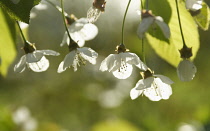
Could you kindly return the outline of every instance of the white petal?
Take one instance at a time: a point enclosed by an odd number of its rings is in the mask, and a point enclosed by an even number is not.
[[[156,91],[158,92],[159,96],[163,99],[169,99],[169,98],[172,94],[172,89],[170,85],[168,84],[163,83],[161,79],[159,78],[155,78],[155,80],[154,81],[157,87]]]
[[[70,33],[71,38],[77,43],[79,47],[83,47],[85,44],[85,40],[84,39],[79,32],[72,32],[74,33]]]
[[[65,44],[69,45],[70,44],[70,40],[68,36],[67,32],[65,32],[62,42],[60,45],[61,46],[65,45]]]
[[[72,66],[74,70],[75,73],[77,70],[77,65],[80,66],[79,62],[79,58],[78,54],[76,54],[73,62]]]
[[[89,22],[92,23],[96,22],[100,15],[101,15],[101,11],[98,9],[94,7],[91,7],[87,12],[87,17]]]
[[[148,68],[140,59],[135,53],[131,53],[127,52],[125,53],[120,53],[121,56],[123,60],[124,60],[129,64],[137,66],[139,69],[146,71]]]
[[[139,96],[140,96],[143,91],[141,90],[136,90],[136,88],[132,88],[134,89],[131,89],[130,94],[131,99],[134,100],[135,99]]]
[[[152,84],[154,80],[154,77],[147,77],[149,78],[139,80],[136,85],[135,87],[137,90],[141,90],[151,87]]]
[[[154,21],[156,19],[153,17],[146,17],[145,19],[144,17],[138,27],[137,32],[138,37],[141,39],[144,37],[144,34],[148,29]]]
[[[115,77],[119,79],[125,79],[129,77],[130,77],[130,76],[132,73],[133,68],[132,65],[124,63],[125,64],[122,64],[120,68],[112,72]]]
[[[159,95],[157,91],[155,90],[154,86],[151,87],[144,90],[143,94],[147,97],[152,101],[158,101],[162,99]]]
[[[202,1],[204,0],[186,0],[185,7],[186,5],[186,9],[188,9],[194,11],[198,10],[202,8]]]
[[[166,38],[170,38],[170,30],[167,24],[164,22],[162,17],[158,16],[156,16],[155,19],[155,23],[159,26],[163,33]]]
[[[121,55],[118,54],[114,54],[114,58],[115,60],[114,60],[114,64],[113,67],[111,69],[109,69],[110,72],[113,72],[113,71],[119,70],[122,66],[126,64],[125,61],[122,61],[122,58]],[[122,62],[123,62],[123,63]]]
[[[174,83],[171,79],[165,76],[161,75],[153,75],[156,77],[160,78],[162,82],[170,85]]]
[[[83,58],[92,64],[96,64],[96,58],[98,57],[98,53],[97,53],[93,50],[90,48],[84,47],[82,48],[77,48],[77,49],[80,53]]]
[[[47,57],[43,56],[40,61],[32,63],[27,63],[30,69],[34,71],[35,72],[42,72],[47,70],[49,66],[49,60],[45,58]]]
[[[57,52],[52,50],[39,50],[45,55],[50,55],[57,56],[61,54]]]
[[[77,60],[75,59],[76,53],[76,51],[74,50],[72,51],[65,56],[64,61],[63,68],[64,70],[69,67],[74,63],[72,62]]]
[[[64,68],[63,69],[64,61],[62,61],[59,65],[57,72],[60,73],[64,72],[67,68],[68,67]]]
[[[19,73],[23,72],[25,70],[26,60],[26,55],[23,55],[20,60],[15,66],[14,68],[14,72]]]
[[[192,10],[196,11],[197,10],[201,9],[202,7],[202,5],[200,4],[194,4],[191,9]]]
[[[102,71],[107,71],[108,69],[109,73],[113,68],[113,67],[115,64],[116,59],[115,61],[115,55],[118,55],[116,54],[111,54],[103,60],[101,64],[100,69]]]
[[[84,27],[77,33],[80,33],[81,37],[85,40],[87,41],[90,40],[94,39],[98,33],[98,29],[97,26],[93,25],[95,24],[88,23],[90,24],[85,24]]]
[[[177,68],[177,72],[178,76],[179,77],[181,81],[190,81],[194,78],[196,71],[197,73],[197,69],[196,67],[193,63],[188,60],[184,60],[180,62]]]
[[[68,28],[70,33],[72,33],[80,31],[84,26],[84,25],[88,23],[88,19],[86,18],[81,18],[77,20],[68,27],[70,28]]]
[[[35,51],[31,53],[26,54],[26,61],[27,63],[31,63],[40,61],[40,59],[44,56],[43,52],[42,52],[38,50]]]

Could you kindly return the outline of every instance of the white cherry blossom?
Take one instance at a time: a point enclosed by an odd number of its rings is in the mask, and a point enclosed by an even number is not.
[[[147,97],[152,101],[158,101],[162,99],[169,99],[169,98],[172,93],[172,89],[170,85],[174,82],[167,77],[162,75],[153,75],[152,73],[152,75],[144,79],[139,80],[134,88],[130,91],[130,95],[131,99],[135,99],[142,94],[143,94]]]
[[[195,74],[197,71],[197,69],[195,65],[190,61],[186,59],[183,59],[179,64],[177,68],[177,72],[178,76],[181,81],[190,81],[194,78]]]
[[[188,9],[192,11],[196,11],[202,8],[202,4],[203,0],[186,0],[186,4],[185,2],[186,9]]]
[[[92,64],[96,64],[96,58],[98,57],[98,53],[97,53],[93,50],[91,48],[83,47],[81,48],[77,48],[73,50],[65,56],[64,60],[61,62],[58,68],[57,72],[60,73],[64,71],[69,67],[70,69],[71,65],[74,69],[74,71],[77,71],[77,66],[80,66],[80,64],[85,65],[87,61]]]
[[[71,38],[80,46],[78,47],[83,47],[85,43],[85,41],[88,41],[94,39],[98,33],[98,29],[97,26],[91,23],[89,23],[87,18],[81,18],[77,20],[71,24],[68,28]],[[62,47],[64,44],[68,44],[68,46],[70,41],[68,36],[67,33],[67,32],[65,32],[61,45]]]
[[[142,70],[147,70],[147,66],[143,63],[135,53],[126,52],[122,52],[118,54],[111,54],[102,61],[100,68],[101,71],[107,71],[112,72],[115,77],[119,79],[125,79],[129,77],[132,73],[133,68],[132,65],[134,65],[141,69]]]
[[[145,33],[149,28],[151,26],[155,23],[159,26],[163,33],[166,38],[170,38],[170,29],[166,23],[164,21],[162,17],[158,16],[154,16],[149,12],[143,12],[142,15],[142,20],[138,27],[137,32],[138,37],[141,39],[143,38]]]
[[[20,73],[24,71],[26,66],[27,66],[32,70],[35,72],[42,72],[47,70],[49,66],[49,62],[48,59],[46,59],[45,55],[49,55],[58,56],[59,54],[60,53],[50,50],[36,50],[30,53],[27,53],[21,57],[20,61],[15,65],[14,70],[15,72]]]

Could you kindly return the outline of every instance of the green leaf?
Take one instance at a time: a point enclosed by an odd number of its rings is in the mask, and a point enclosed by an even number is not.
[[[153,12],[156,16],[160,16],[163,17],[164,21],[169,25],[171,32],[171,36],[169,40],[164,37],[162,32],[159,27],[156,27],[150,28],[149,33],[146,33],[147,42],[148,42],[159,56],[172,65],[176,67],[179,63],[181,59],[180,56],[179,50],[183,47],[183,42],[181,36],[178,20],[176,8],[175,0],[153,0],[155,1],[150,1],[149,6],[149,7]],[[193,56],[191,57],[192,61],[195,57],[199,48],[199,37],[197,27],[192,17],[189,12],[185,9],[184,3],[179,3],[179,8],[181,20],[182,28],[184,35],[185,41],[188,47],[192,47],[192,50]]]
[[[20,0],[18,4],[15,4],[11,1],[13,0],[1,0],[0,3],[0,7],[2,7],[12,18],[16,20],[26,22],[24,23],[29,23],[30,16],[30,12],[33,7],[38,4],[39,4],[40,0]]]
[[[0,56],[1,60],[0,69],[0,73],[4,76],[8,75],[7,74],[8,69],[10,65],[13,61],[16,55],[15,41],[16,39],[15,22],[4,12],[0,9],[0,42]]]
[[[208,30],[209,26],[209,14],[210,16],[209,12],[209,8],[207,4],[203,2],[202,5],[202,7],[198,15],[194,16],[194,18],[199,27],[204,30]]]

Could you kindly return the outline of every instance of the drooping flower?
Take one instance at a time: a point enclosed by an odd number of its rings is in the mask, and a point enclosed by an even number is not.
[[[185,46],[182,46],[184,47],[180,50],[181,58],[183,59],[179,64],[177,68],[177,74],[180,80],[183,81],[190,81],[194,78],[195,74],[197,71],[197,69],[195,65],[190,61],[190,57],[192,56],[192,48],[189,48]]]
[[[92,8],[91,6],[87,12],[87,17],[89,22],[92,23],[96,22],[99,17],[101,14],[101,13],[105,11],[105,4],[106,4],[105,0],[94,0]]]
[[[142,94],[143,94],[147,97],[152,101],[158,101],[162,99],[169,99],[169,98],[172,93],[172,89],[170,85],[174,82],[173,81],[167,77],[162,75],[155,75],[149,68],[148,70],[142,73],[141,72],[143,79],[139,80],[136,85],[130,92],[130,96],[132,100],[136,99],[136,98]]]
[[[15,65],[14,70],[15,72],[20,73],[24,71],[26,66],[27,66],[32,70],[35,72],[42,72],[47,70],[49,66],[49,62],[48,59],[46,59],[45,55],[49,55],[58,56],[59,54],[60,53],[50,50],[36,50],[35,46],[33,45],[35,44],[32,44],[28,42],[27,42],[24,47],[25,48],[23,48],[26,54],[22,56],[19,62]]]
[[[138,37],[141,39],[143,38],[145,33],[149,28],[149,27],[155,23],[159,26],[163,33],[166,38],[170,38],[170,29],[166,23],[164,21],[162,17],[158,16],[154,16],[151,12],[152,11],[147,11],[143,10],[141,14],[142,20],[138,27],[137,32]]]
[[[129,77],[132,73],[133,68],[132,65],[134,65],[141,69],[142,70],[147,70],[147,66],[142,62],[138,56],[134,53],[126,52],[128,51],[123,44],[121,44],[117,47],[116,52],[117,50],[117,54],[111,54],[102,61],[100,68],[101,71],[107,71],[112,72],[115,77],[119,79],[125,79]]]
[[[71,17],[67,19],[67,22],[70,26],[68,28],[70,35],[73,40],[78,43],[79,47],[85,46],[84,45],[86,40],[87,41],[94,39],[98,33],[98,27],[93,24],[89,23],[87,18],[83,18],[77,19],[75,16],[71,15]],[[68,45],[70,41],[68,36],[67,33],[68,32],[65,32],[61,45],[62,46],[67,43]]]
[[[195,74],[197,71],[197,69],[195,65],[190,61],[186,59],[182,60],[179,64],[177,68],[177,72],[178,76],[179,77],[181,81],[190,81],[194,78]]]
[[[203,0],[186,0],[185,4],[186,8],[187,9],[192,11],[196,11],[202,8],[202,4]]]
[[[74,71],[77,71],[77,66],[84,65],[85,65],[87,61],[92,64],[96,64],[96,58],[98,57],[98,53],[97,53],[93,50],[90,48],[84,47],[80,47],[82,48],[78,47],[78,46],[76,42],[70,42],[71,44],[69,46],[70,53],[67,54],[64,59],[60,64],[57,71],[58,73],[62,73],[64,71],[69,67],[70,69],[71,65],[74,69]],[[69,40],[73,41],[72,39]]]

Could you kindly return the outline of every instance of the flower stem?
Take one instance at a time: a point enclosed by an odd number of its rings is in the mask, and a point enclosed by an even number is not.
[[[131,0],[129,0],[128,4],[127,5],[126,9],[123,20],[122,29],[122,37],[121,44],[124,44],[124,26],[127,13]]]
[[[44,0],[47,2],[55,8],[60,12],[62,12],[62,8],[56,5],[50,1],[48,0]],[[68,13],[64,12],[64,15],[67,16],[68,16]]]
[[[181,21],[180,16],[178,2],[178,0],[175,0],[176,4],[176,6],[178,18],[179,25],[182,39],[183,43],[183,47],[187,47],[185,41],[182,29]]]
[[[17,24],[19,28],[20,32],[21,35],[25,45],[27,42],[22,30],[20,26],[18,21],[16,21]]]
[[[67,32],[67,34],[69,38],[70,39],[71,39],[69,31],[67,27],[66,21],[65,17],[63,4],[63,0],[61,0],[61,4],[62,12],[62,16],[65,28]],[[69,44],[70,46],[70,43]]]

